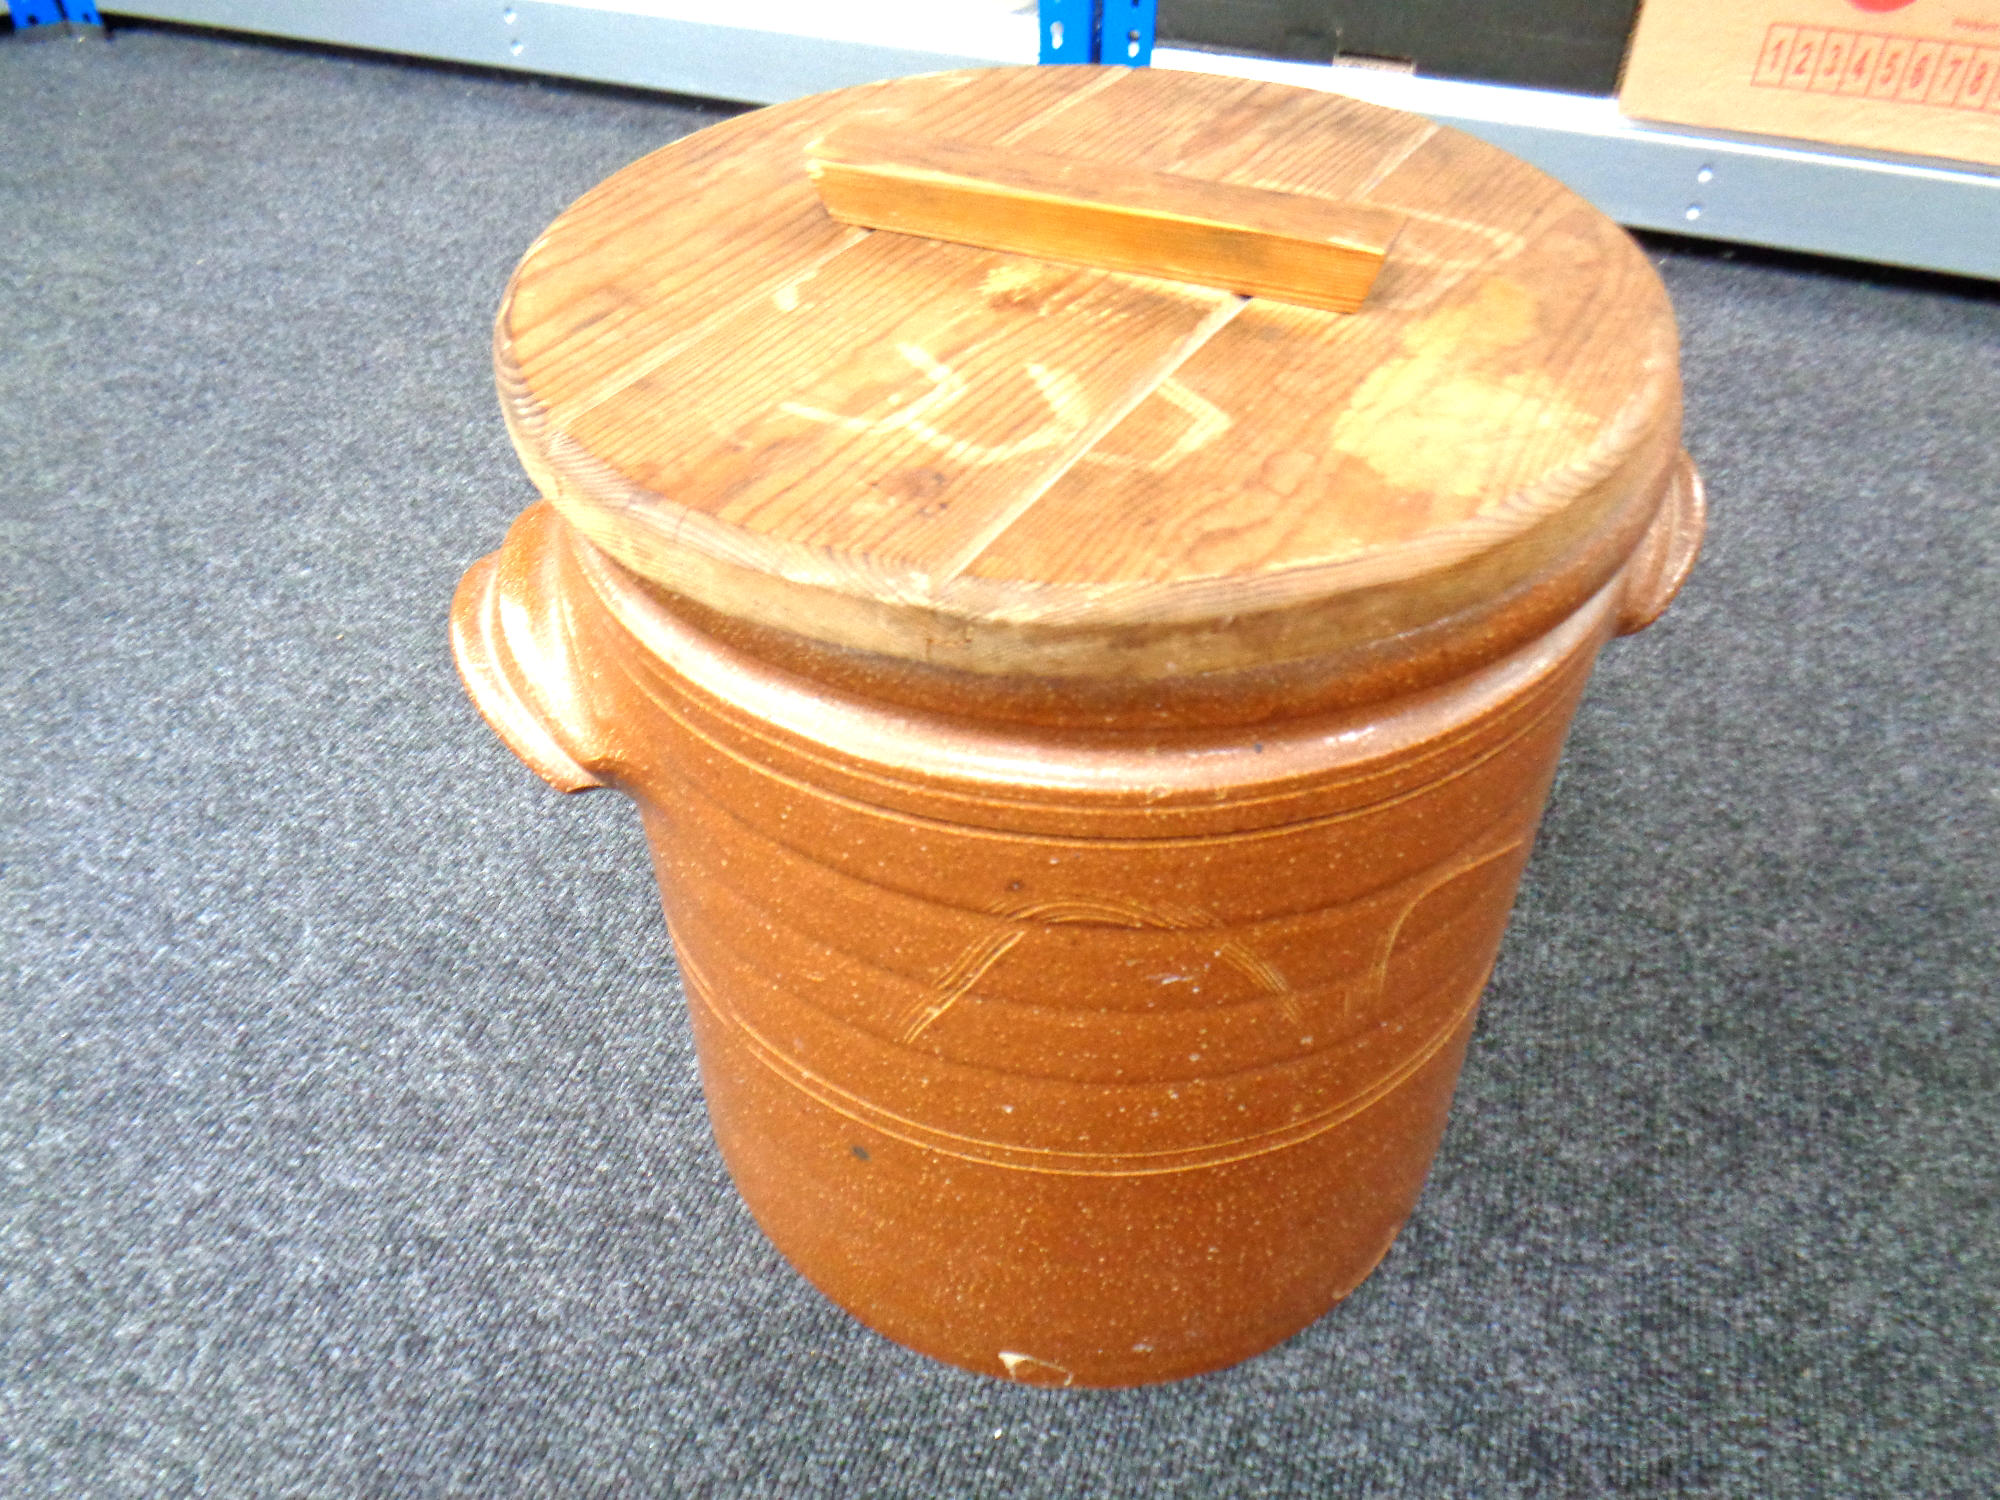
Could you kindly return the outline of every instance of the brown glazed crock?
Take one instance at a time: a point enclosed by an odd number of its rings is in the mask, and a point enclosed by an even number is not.
[[[563,791],[613,786],[642,810],[687,999],[716,1141],[755,1219],[814,1286],[890,1338],[968,1369],[1032,1384],[1127,1385],[1183,1377],[1252,1356],[1305,1326],[1356,1287],[1387,1250],[1420,1193],[1566,730],[1600,646],[1661,612],[1691,566],[1702,528],[1701,486],[1680,450],[1671,317],[1642,256],[1567,195],[1490,149],[1374,109],[1263,86],[1080,69],[919,79],[749,115],[652,156],[572,209],[522,264],[495,335],[503,397],[518,448],[544,496],[466,576],[453,606],[453,650],[478,708],[526,764]],[[633,292],[632,215],[685,214],[701,187],[645,197],[656,175],[791,160],[816,124],[864,106],[979,140],[1046,117],[1057,109],[1154,118],[1131,148],[1170,170],[1286,172],[1240,143],[1303,109],[1380,138],[1384,161],[1331,190],[1411,208],[1408,254],[1351,324],[1313,313],[1313,338],[1445,328],[1510,417],[1546,433],[1538,392],[1594,388],[1563,409],[1565,452],[1501,474],[1463,388],[1410,383],[1436,410],[1420,436],[1501,477],[1457,487],[1434,455],[1415,468],[1465,503],[1414,508],[1390,546],[1251,565],[1141,562],[1141,587],[1054,594],[1053,572],[989,570],[977,588],[912,569],[818,567],[767,519],[731,519],[727,497],[796,454],[803,425],[711,496],[693,459],[657,483],[621,432],[655,442],[686,413],[667,383],[622,428],[565,415],[637,398],[624,375],[583,399],[557,393],[553,349],[602,351],[606,325],[674,302]],[[1597,323],[1537,312],[1502,358],[1488,329],[1519,301],[1556,310],[1578,266],[1621,283],[1634,333],[1593,363]],[[1447,255],[1470,210],[1436,208],[1422,172],[1484,205],[1496,228],[1476,263]],[[1306,315],[1228,307],[1252,359]],[[812,222],[808,188],[754,198],[756,223]],[[1229,434],[1251,474],[1273,472],[1254,447],[1271,422],[1239,414]],[[799,305],[761,282],[738,298],[764,318]],[[1229,377],[1219,354],[1178,367],[1188,390]],[[699,228],[661,236],[653,253],[700,255]],[[1245,482],[1243,506],[1283,507],[1287,495]],[[536,343],[553,307],[595,307]],[[565,261],[564,224],[589,228],[588,253]],[[1481,171],[1537,196],[1516,212]],[[1102,486],[1141,467],[1104,462],[1083,480]],[[715,436],[734,464],[763,437]],[[822,253],[741,244],[738,259]],[[822,463],[782,489],[816,497]],[[754,363],[762,346],[737,329],[725,342]],[[1359,494],[1381,505],[1379,452]],[[910,503],[959,493],[949,472]],[[1228,596],[1251,573],[1284,588]],[[1175,504],[1171,464],[1147,493]],[[1340,485],[1300,503],[1345,505]]]

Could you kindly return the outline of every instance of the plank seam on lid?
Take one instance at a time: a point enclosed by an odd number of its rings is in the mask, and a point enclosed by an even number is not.
[[[1440,127],[1433,123],[1428,128],[1413,135],[1401,151],[1384,157],[1367,179],[1350,196],[1356,201],[1366,200],[1372,192],[1413,157],[1418,150],[1438,133]],[[1225,169],[1221,180],[1229,180],[1229,173]]]
[[[562,430],[620,394],[675,357],[725,321],[786,286],[807,279],[866,240],[875,231],[855,227],[837,243],[799,265],[786,268],[786,274],[771,281],[757,283],[745,294],[716,306],[677,335],[658,344],[588,394],[547,410],[547,421]]]
[[[995,145],[1011,145],[1021,143],[1026,137],[1050,124],[1059,116],[1119,80],[1122,75],[1121,70],[1111,69],[1079,88],[1074,89],[1052,104],[995,137]]]
[[[1214,308],[1155,368],[1134,381],[1130,389],[1100,412],[1038,480],[998,513],[945,563],[933,580],[935,585],[946,585],[963,574],[994,541],[1013,526],[1110,432],[1160,387],[1249,303],[1250,297],[1226,293]]]

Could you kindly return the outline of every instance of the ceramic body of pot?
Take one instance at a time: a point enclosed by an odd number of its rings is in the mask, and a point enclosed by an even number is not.
[[[1123,1385],[1189,1375],[1255,1354],[1311,1322],[1367,1276],[1408,1216],[1423,1183],[1566,731],[1600,644],[1665,606],[1701,524],[1691,471],[1661,509],[1657,540],[1568,618],[1472,674],[1397,698],[1245,731],[1082,738],[873,702],[761,661],[706,632],[612,565],[543,504],[524,514],[501,551],[469,572],[454,610],[455,650],[478,705],[525,761],[562,789],[616,786],[642,808],[687,996],[717,1143],[755,1218],[789,1259],[831,1299],[898,1341],[965,1367],[1024,1381]]]
[[[888,1336],[963,1367],[1028,1383],[1117,1385],[1176,1378],[1241,1360],[1305,1326],[1358,1284],[1385,1252],[1420,1193],[1571,716],[1602,643],[1657,616],[1691,565],[1702,527],[1700,484],[1681,452],[1671,316],[1645,259],[1585,204],[1491,149],[1403,116],[1277,88],[1086,69],[920,79],[749,115],[650,157],[575,206],[523,261],[495,334],[503,402],[522,459],[546,497],[464,581],[453,612],[455,654],[478,707],[524,761],[561,789],[613,786],[643,809],[721,1152],[759,1224],[816,1287]],[[1370,299],[1353,316],[840,226],[810,196],[800,152],[826,120],[854,110],[982,141],[1095,121],[1142,159],[1408,215]]]

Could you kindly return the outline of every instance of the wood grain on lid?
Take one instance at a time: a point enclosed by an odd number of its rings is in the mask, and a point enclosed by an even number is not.
[[[1672,317],[1653,271],[1624,233],[1550,179],[1469,137],[1337,96],[1191,74],[1064,68],[939,75],[856,89],[744,115],[654,153],[589,193],[535,242],[511,284],[496,326],[496,365],[510,428],[531,474],[569,520],[633,571],[724,613],[838,645],[983,672],[1165,676],[1309,655],[1364,633],[1411,629],[1553,569],[1595,527],[1658,490],[1677,444],[1678,394]],[[1098,163],[1377,206],[1406,219],[1364,308],[1349,315],[837,223],[820,207],[807,171],[809,148],[837,125],[1092,158]]]

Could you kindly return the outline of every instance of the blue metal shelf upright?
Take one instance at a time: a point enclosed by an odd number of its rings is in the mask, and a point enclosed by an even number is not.
[[[1039,61],[1044,64],[1081,64],[1100,63],[1147,67],[1151,61],[1155,35],[1156,0],[1039,0]]]

